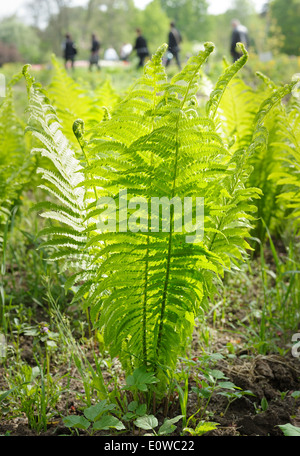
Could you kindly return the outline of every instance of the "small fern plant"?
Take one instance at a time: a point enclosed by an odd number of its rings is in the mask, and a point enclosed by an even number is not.
[[[243,56],[222,74],[210,96],[205,116],[199,110],[197,95],[201,67],[215,48],[212,43],[206,43],[204,50],[191,58],[181,72],[168,81],[162,61],[166,46],[162,45],[145,66],[143,74],[123,99],[85,136],[83,119],[79,119],[72,125],[79,147],[71,144],[63,134],[61,124],[45,92],[30,75],[27,66],[23,69],[29,93],[28,128],[42,144],[38,151],[49,160],[49,166],[38,170],[44,181],[43,187],[52,198],[37,205],[44,217],[51,219],[51,225],[40,233],[45,239],[44,246],[52,250],[52,259],[61,261],[63,269],[71,273],[65,287],[74,289],[74,301],[83,301],[83,307],[89,310],[94,327],[101,331],[105,345],[113,357],[118,355],[127,374],[137,367],[142,367],[158,375],[161,391],[165,388],[179,356],[183,354],[192,335],[195,318],[207,310],[209,297],[215,293],[215,287],[226,269],[237,268],[249,248],[247,241],[255,207],[253,202],[261,193],[259,189],[245,186],[250,174],[249,158],[261,145],[265,137],[264,118],[276,99],[268,99],[257,114],[251,139],[245,148],[233,152],[218,132],[217,109],[228,84],[247,59],[247,53],[243,47]],[[189,204],[189,224],[185,225],[175,209],[186,198],[190,204],[200,198],[200,206]],[[158,211],[153,218],[152,206],[153,198],[170,201],[168,214]],[[204,232],[187,243],[187,236],[197,233],[197,207],[202,214],[204,201]],[[114,201],[113,211],[99,201]],[[125,196],[129,202],[124,211]]]
[[[281,122],[280,129],[281,137],[281,141],[276,143],[280,151],[282,166],[280,170],[274,170],[269,179],[276,183],[281,187],[281,191],[277,196],[277,204],[283,204],[286,209],[286,221],[291,221],[295,234],[299,237],[300,229],[300,105],[299,98],[295,97],[291,97],[290,101],[286,107],[280,118]]]
[[[266,226],[273,235],[279,235],[283,230],[284,213],[286,208],[283,200],[279,200],[278,196],[282,193],[282,185],[278,185],[278,180],[269,178],[273,175],[283,171],[283,160],[285,145],[287,141],[286,129],[290,129],[286,111],[289,102],[281,103],[282,98],[290,93],[295,83],[288,84],[282,87],[278,87],[263,74],[257,72],[258,80],[262,82],[255,88],[247,85],[239,74],[235,75],[230,82],[219,106],[217,114],[220,126],[220,132],[225,141],[230,145],[232,151],[247,148],[252,140],[253,130],[257,113],[261,108],[266,98],[271,98],[273,93],[274,107],[265,116],[264,125],[266,132],[264,144],[251,155],[249,162],[253,169],[246,186],[260,188],[262,193],[260,198],[256,200],[257,212],[251,233],[254,239],[264,243],[266,236]],[[257,249],[260,243],[255,243]]]
[[[78,143],[73,133],[72,126],[75,120],[79,118],[83,118],[87,127],[98,124],[102,120],[107,110],[113,109],[119,98],[115,91],[112,88],[109,81],[99,82],[96,87],[87,89],[74,80],[67,72],[61,64],[53,54],[52,59],[52,75],[51,82],[48,88],[48,96],[59,117],[61,124],[63,133],[71,143]]]

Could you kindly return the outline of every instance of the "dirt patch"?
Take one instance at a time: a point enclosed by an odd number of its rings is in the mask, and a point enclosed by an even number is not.
[[[226,415],[222,416],[226,401],[218,395],[214,400],[214,420],[220,423],[221,428],[210,432],[211,435],[232,435],[233,431],[238,435],[253,436],[279,436],[283,434],[278,425],[291,423],[297,426],[300,420],[300,401],[290,396],[292,392],[300,389],[300,362],[293,358],[289,359],[276,355],[257,356],[250,360],[239,360],[233,365],[221,365],[220,367],[235,385],[245,390],[250,390],[255,396],[244,396],[231,404]],[[264,399],[264,407],[260,406]]]
[[[276,355],[268,355],[251,358],[236,358],[234,362],[229,363],[224,359],[220,361],[216,367],[222,371],[235,385],[245,390],[250,390],[256,396],[244,396],[232,402],[224,415],[228,399],[220,395],[214,394],[207,410],[209,420],[219,423],[218,428],[205,434],[213,436],[283,436],[282,432],[278,426],[284,424],[291,423],[297,426],[300,424],[300,401],[290,396],[292,392],[300,389],[300,362],[292,358],[283,357]],[[60,399],[58,410],[61,412],[49,422],[47,430],[38,435],[53,436],[70,434],[70,430],[64,426],[61,417],[67,414],[82,414],[82,408],[74,394],[64,394]],[[25,416],[9,419],[3,417],[0,421],[0,433],[19,436],[33,436],[37,433],[30,429]],[[190,390],[188,408],[188,417],[197,411],[197,398],[194,392]],[[181,413],[179,402],[177,398],[169,410],[170,418]],[[156,415],[161,423],[163,419],[162,410],[158,409]],[[71,390],[80,388],[80,382],[75,380]],[[173,435],[179,435],[181,431],[180,424]],[[1,387],[3,389],[5,381],[2,376]],[[264,398],[265,406],[261,408],[261,403]],[[189,386],[193,385],[192,378]]]
[[[210,400],[205,419],[219,423],[217,429],[206,434],[216,436],[283,436],[282,432],[278,425],[290,423],[296,426],[300,426],[300,399],[296,400],[291,396],[292,392],[300,390],[300,358],[294,358],[289,354],[282,356],[273,354],[263,355],[255,355],[247,350],[238,350],[239,340],[235,340],[237,350],[234,358],[225,356],[217,362],[214,368],[220,370],[232,382],[243,391],[251,391],[255,396],[246,395],[236,400],[227,408],[228,402],[227,398],[215,392]],[[56,357],[52,355],[50,370],[53,380],[59,382],[62,392],[55,406],[55,412],[48,423],[46,431],[42,431],[39,435],[52,436],[70,434],[70,430],[63,425],[62,417],[72,414],[81,415],[84,405],[80,399],[83,388],[82,381],[75,366],[71,362],[69,367],[66,363],[60,364],[56,362]],[[38,435],[36,431],[30,429],[25,413],[19,410],[17,417],[8,398],[4,406],[9,409],[2,416],[0,411],[0,435],[33,436]],[[21,335],[19,340],[20,344],[20,359],[33,368],[36,364],[33,354],[34,346],[32,338]],[[187,419],[196,413],[199,407],[197,395],[192,388],[195,384],[195,376],[191,375],[189,381],[189,394],[187,412]],[[233,336],[225,331],[219,333],[216,329],[217,334],[213,334],[215,342],[212,351],[216,353],[222,353]],[[192,357],[198,358],[200,368],[204,360],[200,360],[203,353],[195,330],[192,346]],[[166,417],[172,418],[182,413],[178,397],[174,395]],[[2,365],[0,369],[0,391],[4,391],[9,388],[6,379],[6,368]],[[161,425],[166,415],[164,403],[153,412]],[[90,363],[93,364],[93,355],[91,347],[88,343],[84,348],[85,354]],[[119,379],[124,381],[120,364],[117,360],[113,371]],[[103,376],[107,385],[112,381],[111,372],[103,368]],[[179,421],[174,435],[179,435],[183,431]],[[200,417],[199,412],[195,417],[194,425]],[[132,435],[129,430],[124,435]],[[41,322],[46,317],[41,315]]]

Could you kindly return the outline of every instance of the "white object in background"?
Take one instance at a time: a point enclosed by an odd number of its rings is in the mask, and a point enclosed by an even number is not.
[[[111,47],[111,48],[106,49],[104,53],[104,60],[116,61],[119,60],[119,57],[115,49]]]
[[[300,96],[300,73],[295,73],[292,77],[292,81],[297,81],[296,85],[294,86],[292,90],[292,94],[295,98],[299,98]]]
[[[269,52],[264,52],[259,54],[259,60],[262,62],[267,62],[273,59],[273,57],[272,52],[268,51]]]
[[[6,356],[6,352],[7,346],[6,339],[4,335],[5,334],[0,333],[0,363],[3,357],[4,359]]]
[[[6,95],[6,80],[4,74],[0,74],[0,98],[4,98]]]

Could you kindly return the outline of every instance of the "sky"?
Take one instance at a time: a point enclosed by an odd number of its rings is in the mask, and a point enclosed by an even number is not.
[[[24,3],[26,3],[26,0],[0,0],[0,17],[12,15],[12,14],[17,13],[20,17],[24,16]],[[220,14],[224,12],[229,8],[231,4],[231,0],[207,0],[209,5],[208,12],[211,14]],[[146,6],[151,0],[134,0],[137,7],[142,8]],[[265,0],[253,0],[257,11],[260,11],[262,6],[265,2]],[[73,0],[73,5],[85,5],[87,2],[87,0]]]

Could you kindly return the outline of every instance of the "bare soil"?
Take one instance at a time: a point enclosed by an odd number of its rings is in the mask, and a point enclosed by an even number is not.
[[[242,357],[237,356],[228,362],[226,358],[219,361],[215,368],[219,369],[237,386],[245,390],[250,390],[255,396],[244,396],[231,404],[224,416],[227,403],[227,399],[220,395],[213,395],[208,410],[209,420],[219,423],[218,428],[205,434],[212,436],[283,436],[282,430],[277,426],[289,423],[300,427],[300,400],[295,401],[290,393],[300,390],[300,360],[289,355],[283,356],[271,354]],[[82,414],[82,406],[79,402],[74,392],[79,391],[82,387],[81,379],[77,378],[75,369],[71,374],[73,378],[70,387],[73,393],[63,393],[58,404],[58,414],[49,422],[47,430],[38,435],[51,436],[70,435],[70,430],[64,426],[61,416],[69,414]],[[13,418],[6,415],[0,419],[0,434],[14,436],[35,436],[39,434],[30,429],[25,415]],[[197,410],[197,395],[190,390],[187,416],[194,414]],[[21,357],[29,363],[33,361],[31,346],[24,342]],[[174,398],[173,403],[169,410],[168,418],[181,414],[180,405],[178,399]],[[4,391],[6,387],[4,367],[0,367],[0,390]],[[60,378],[67,373],[66,366],[60,366],[57,373]],[[158,409],[155,416],[163,423],[163,415],[162,410]],[[266,398],[267,406],[264,411],[260,406],[262,398]],[[173,435],[180,435],[181,430],[180,423]],[[190,387],[194,386],[194,381],[191,377]],[[80,431],[81,436],[86,432]],[[129,431],[124,435],[130,435]]]

